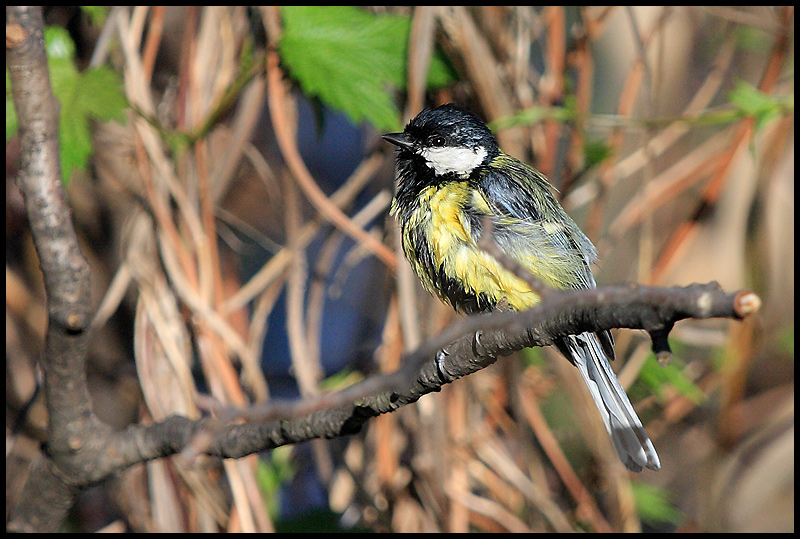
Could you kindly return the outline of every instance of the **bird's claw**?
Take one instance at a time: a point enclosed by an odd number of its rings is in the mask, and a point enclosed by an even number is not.
[[[443,348],[437,352],[436,357],[436,362],[437,370],[439,377],[442,382],[445,382],[447,379],[444,362],[449,354],[446,349]]]

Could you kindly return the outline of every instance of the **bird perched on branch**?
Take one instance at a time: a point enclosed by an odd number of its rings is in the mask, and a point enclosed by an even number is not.
[[[424,110],[408,123],[403,132],[387,134],[382,137],[398,147],[396,158],[397,190],[390,210],[400,224],[404,254],[425,288],[459,311],[469,314],[499,309],[522,311],[540,302],[540,296],[527,282],[479,245],[485,219],[489,218],[495,243],[508,258],[515,261],[546,285],[556,289],[586,289],[596,286],[590,266],[596,261],[596,249],[552,195],[550,183],[540,172],[502,151],[490,129],[474,113],[450,104]],[[609,331],[563,336],[555,345],[579,370],[601,415],[619,457],[628,469],[639,472],[645,467],[658,471],[660,463],[654,447],[609,363],[614,357],[614,343]]]

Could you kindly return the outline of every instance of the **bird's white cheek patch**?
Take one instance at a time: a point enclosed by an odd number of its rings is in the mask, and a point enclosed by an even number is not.
[[[444,147],[440,148],[429,148],[421,152],[429,167],[433,168],[437,175],[442,175],[450,173],[455,173],[461,175],[469,174],[472,170],[481,164],[487,156],[487,152],[485,148],[481,147],[474,151],[468,148],[462,147]]]

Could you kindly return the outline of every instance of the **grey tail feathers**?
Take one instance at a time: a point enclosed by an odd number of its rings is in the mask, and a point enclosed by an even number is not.
[[[614,447],[621,460],[629,470],[639,472],[645,467],[654,470],[660,469],[660,461],[655,449],[634,409],[611,367],[603,346],[597,336],[591,333],[586,333],[576,336],[570,336],[559,342],[556,346],[579,370],[601,415]]]

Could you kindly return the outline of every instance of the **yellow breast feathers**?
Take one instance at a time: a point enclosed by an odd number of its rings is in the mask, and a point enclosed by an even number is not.
[[[522,310],[538,302],[539,298],[526,283],[507,270],[494,258],[477,247],[469,216],[465,210],[469,207],[475,208],[481,213],[492,214],[485,200],[465,182],[452,182],[438,187],[432,186],[423,191],[420,198],[423,202],[412,219],[423,233],[434,265],[447,276],[462,284],[467,292],[477,295],[482,293],[495,305],[505,298],[512,309]],[[423,274],[425,270],[416,263],[415,270],[430,291],[443,295],[430,284],[430,277]],[[404,238],[404,248],[410,248],[409,239]]]

